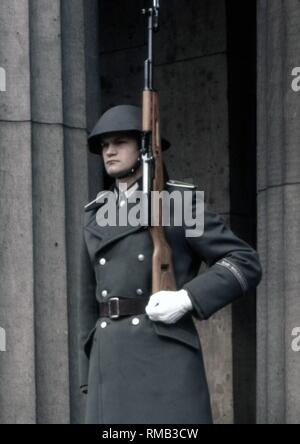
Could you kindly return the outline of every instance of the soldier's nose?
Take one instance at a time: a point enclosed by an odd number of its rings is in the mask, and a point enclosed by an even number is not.
[[[106,154],[109,155],[115,155],[116,153],[116,149],[114,145],[113,144],[109,144],[107,147]]]

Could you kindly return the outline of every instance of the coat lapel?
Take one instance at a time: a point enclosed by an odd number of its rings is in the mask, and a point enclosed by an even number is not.
[[[85,224],[84,229],[89,235],[87,238],[87,242],[90,253],[95,255],[104,248],[110,244],[140,230],[148,228],[141,225],[135,226],[128,225],[124,226],[116,225],[118,226],[102,226],[98,224],[96,218],[97,212],[101,206],[101,203],[88,213],[88,219]],[[127,214],[134,205],[132,203],[128,205],[127,211],[128,210]]]
[[[146,227],[140,226],[133,227],[129,225],[125,226],[108,226],[102,227],[97,224],[96,219],[96,213],[94,213],[94,217],[91,220],[89,224],[83,228],[90,233],[99,244],[99,250],[105,247],[109,244],[126,236],[140,230]]]

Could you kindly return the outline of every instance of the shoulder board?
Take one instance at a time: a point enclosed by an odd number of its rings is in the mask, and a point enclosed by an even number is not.
[[[168,186],[176,187],[180,187],[190,189],[196,189],[196,186],[193,184],[185,182],[174,180],[169,180],[167,183]]]
[[[84,207],[85,211],[87,212],[92,210],[96,208],[99,208],[103,202],[100,201],[105,197],[105,195],[109,193],[109,191],[103,191],[99,192],[96,198],[97,199],[95,199],[86,205]]]

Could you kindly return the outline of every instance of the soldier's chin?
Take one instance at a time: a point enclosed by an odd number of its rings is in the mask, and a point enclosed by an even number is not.
[[[116,179],[125,174],[127,170],[125,169],[121,169],[123,170],[113,171],[107,171],[107,174],[112,178]]]

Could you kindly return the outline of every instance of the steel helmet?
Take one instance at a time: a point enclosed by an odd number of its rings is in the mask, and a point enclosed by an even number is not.
[[[101,154],[99,147],[100,138],[105,134],[122,131],[142,132],[142,109],[139,107],[131,105],[120,105],[109,109],[103,114],[95,126],[88,138],[89,150],[95,154]],[[170,143],[166,140],[162,138],[162,149],[165,150],[170,147]]]

